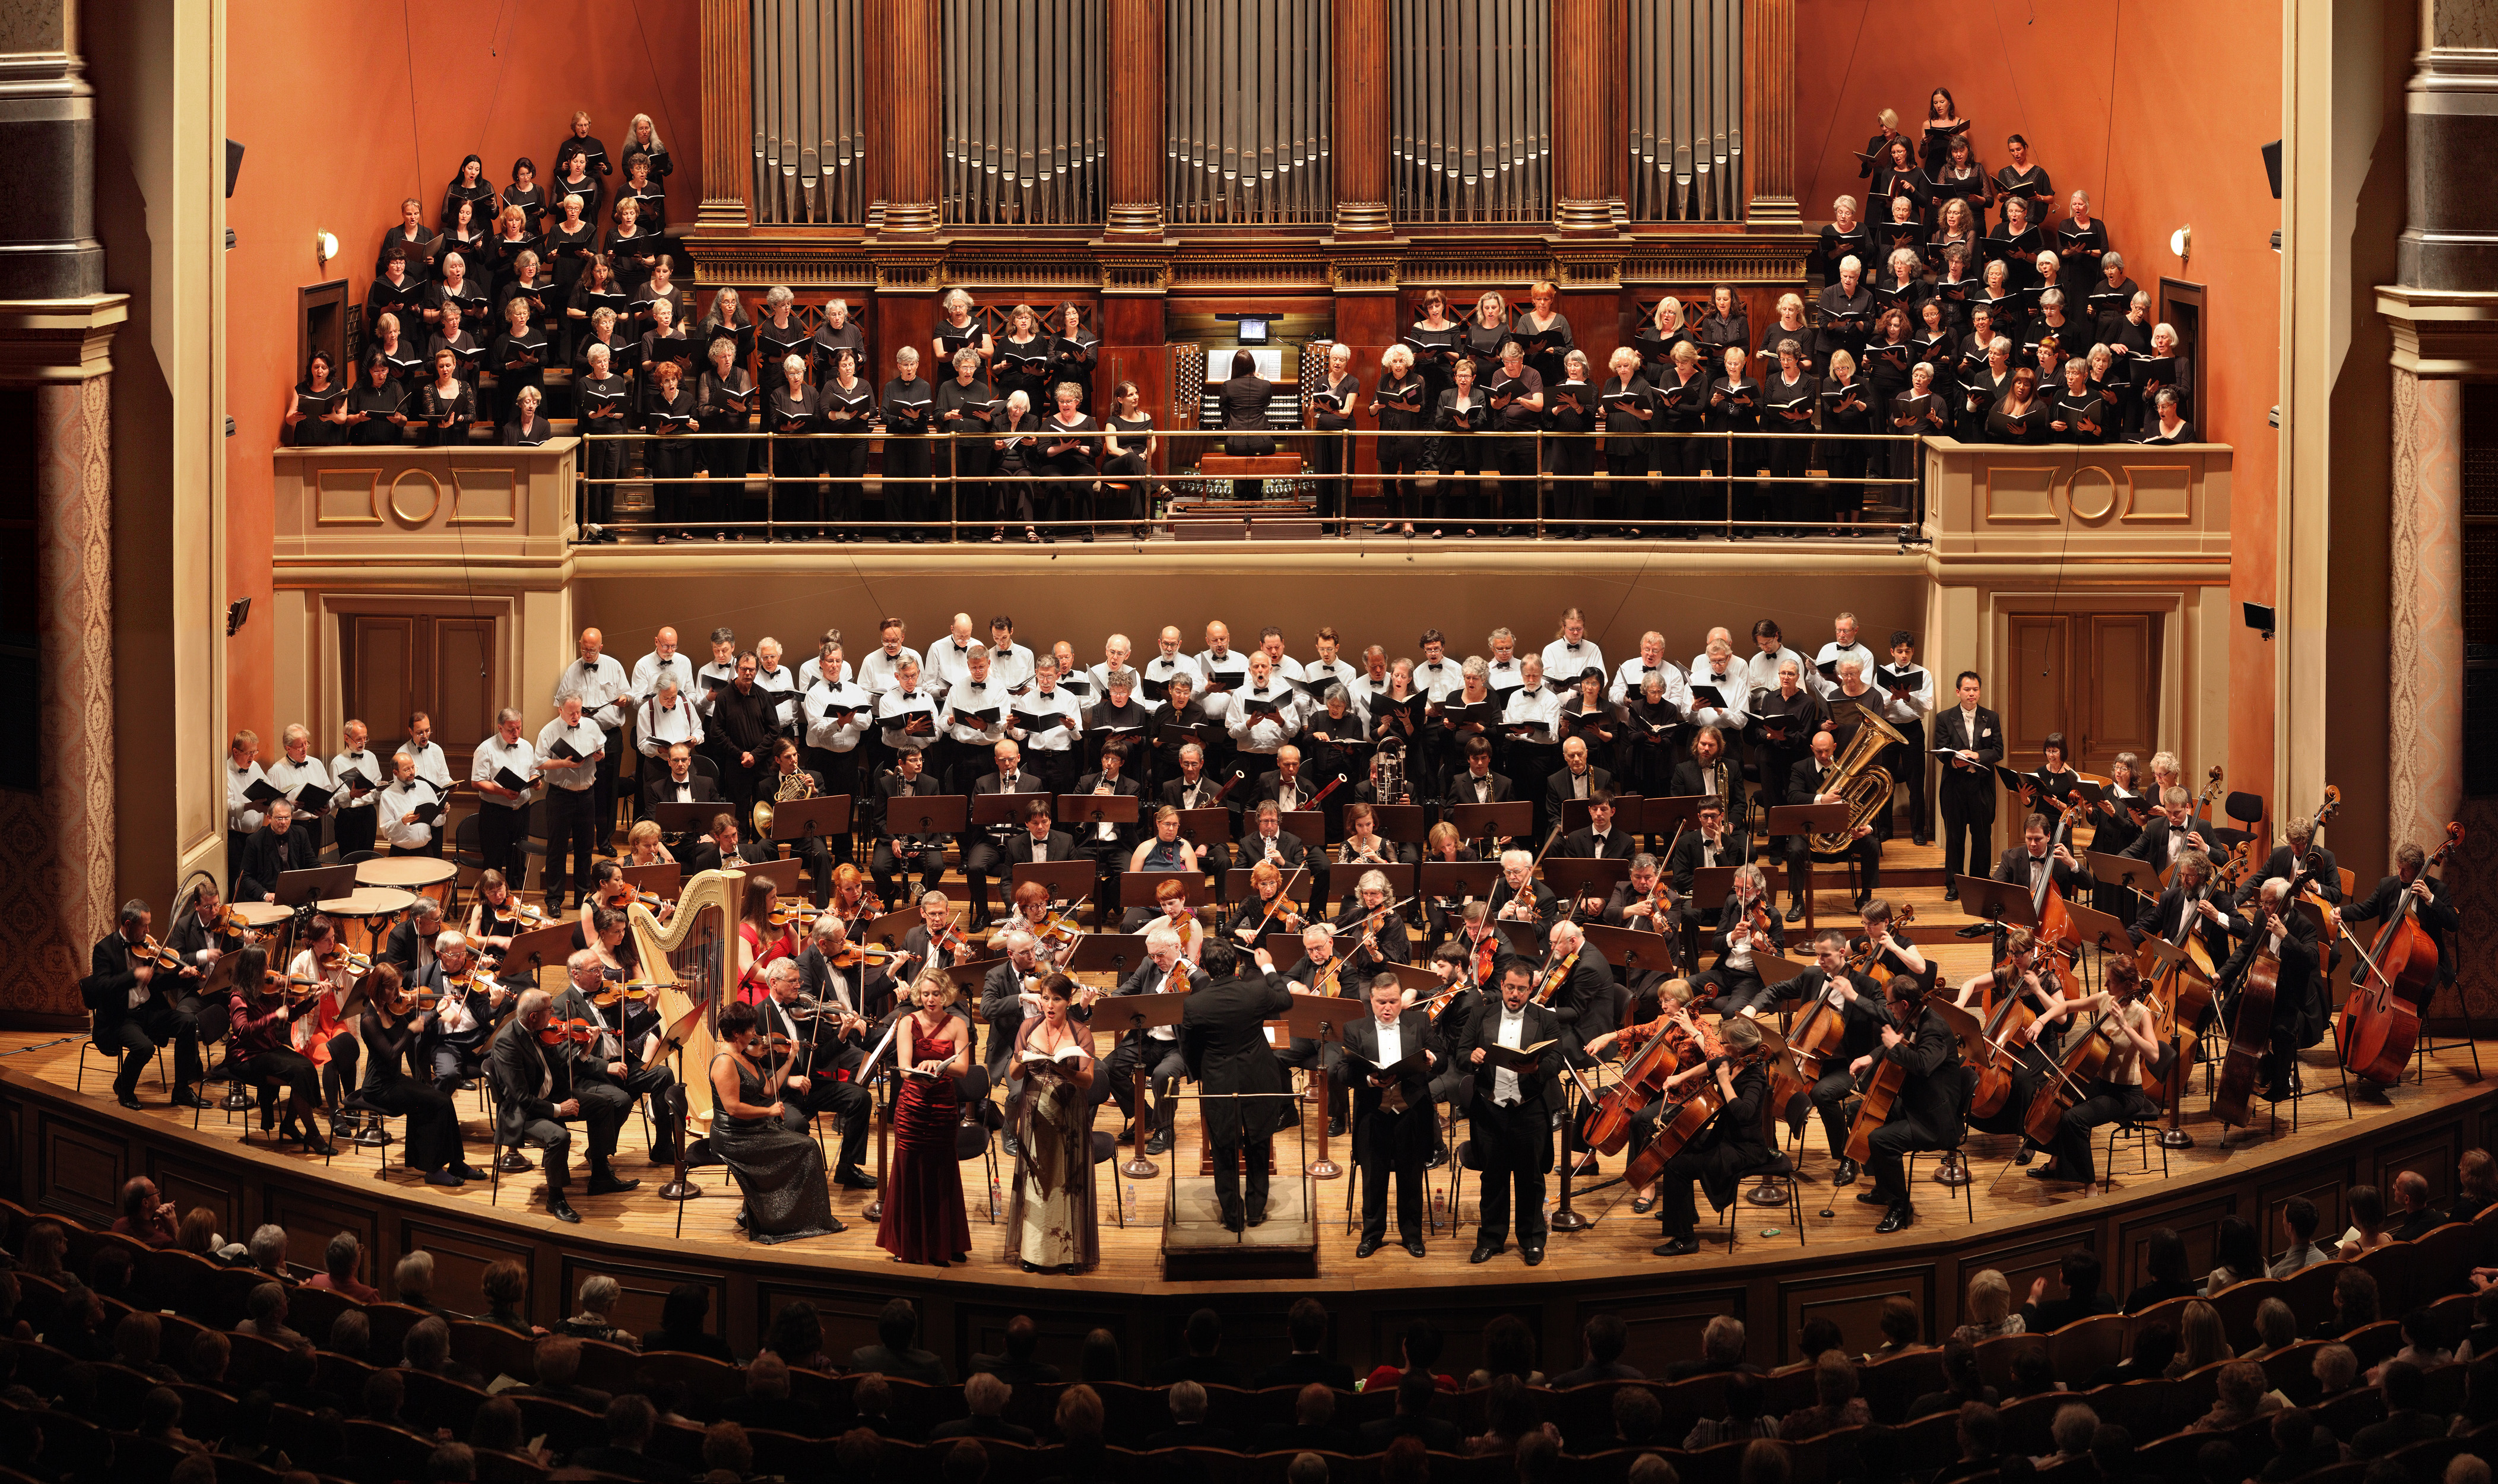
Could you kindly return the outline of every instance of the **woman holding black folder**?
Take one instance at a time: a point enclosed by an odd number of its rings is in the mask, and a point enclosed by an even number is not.
[[[722,284],[715,292],[713,303],[701,319],[697,337],[706,343],[723,337],[731,338],[735,346],[735,360],[742,366],[749,363],[756,344],[756,332],[753,318],[743,306],[742,299],[734,287]]]
[[[1926,173],[1918,165],[1908,142],[1904,138],[1893,141],[1888,158],[1876,172],[1868,202],[1880,202],[1878,209],[1871,209],[1870,213],[1876,222],[1892,219],[1891,198],[1905,197],[1912,203],[1913,214],[1921,220],[1929,219],[1928,208],[1931,198],[1931,185]]]
[[[1996,258],[1986,262],[1983,291],[1972,299],[1972,315],[1981,307],[1987,312],[1992,322],[1994,333],[2019,345],[2028,315],[2025,295],[2011,283],[2012,267],[2005,259]]]
[[[821,430],[817,395],[807,381],[806,358],[791,352],[774,364],[780,377],[763,403],[764,426],[772,437],[768,447],[775,517],[810,527],[817,539],[824,536],[821,487],[817,481],[817,444],[810,437]]]
[[[1847,256],[1863,257],[1870,240],[1866,226],[1859,220],[1859,205],[1853,196],[1842,194],[1835,198],[1833,204],[1833,221],[1821,228],[1816,260],[1819,273],[1825,281],[1836,278],[1839,261]],[[1887,168],[1887,148],[1882,156],[1867,168],[1876,175]],[[1881,199],[1878,190],[1874,193],[1874,199]]]
[[[507,213],[515,208],[522,212],[527,233],[534,236],[547,208],[546,194],[536,181],[534,161],[526,155],[516,159],[512,168],[511,180],[497,198],[497,213]]]
[[[2042,224],[2053,215],[2056,196],[2047,172],[2031,161],[2029,146],[2025,137],[2017,132],[2007,136],[2006,146],[2010,162],[1995,172],[1998,209],[2008,210],[2009,201],[2017,197],[2030,203],[2032,221]]]
[[[1461,354],[1462,327],[1448,316],[1446,296],[1437,290],[1425,290],[1421,317],[1402,336],[1414,358],[1413,371],[1422,378],[1425,390],[1421,402],[1425,423],[1429,423],[1443,394],[1453,386],[1453,364]],[[1422,441],[1422,455],[1429,468],[1445,471],[1447,467],[1440,439],[1427,437]]]
[[[641,220],[638,203],[627,197],[618,200],[614,209],[614,224],[606,242],[606,250],[619,281],[637,292],[665,259],[659,231]]]
[[[1777,339],[1775,345],[1780,369],[1764,381],[1763,393],[1767,425],[1771,431],[1789,436],[1770,440],[1769,465],[1773,479],[1769,499],[1771,518],[1779,523],[1801,522],[1804,509],[1803,478],[1808,468],[1811,445],[1812,418],[1820,394],[1819,381],[1804,370],[1800,346],[1794,339]],[[1756,532],[1739,527],[1738,536],[1748,536]]]
[[[1726,499],[1721,511],[1694,512],[1694,517],[1755,520],[1759,519],[1757,475],[1764,461],[1763,439],[1740,436],[1760,432],[1761,384],[1749,375],[1749,355],[1740,346],[1728,345],[1723,356],[1722,374],[1710,384],[1710,431],[1728,435],[1722,444],[1712,441],[1713,465],[1725,481]],[[1695,526],[1684,532],[1689,539],[1698,539],[1702,532]]]
[[[1502,347],[1511,338],[1508,326],[1509,314],[1503,298],[1497,291],[1486,291],[1477,301],[1473,313],[1464,323],[1460,339],[1461,352],[1473,363],[1478,381],[1488,389],[1496,381]]]
[[[2012,370],[2006,392],[1987,415],[1986,426],[1989,440],[2002,444],[2031,445],[2046,442],[2046,407],[2038,397],[2035,371],[2025,367]]]
[[[589,171],[587,154],[579,150],[567,148],[557,160],[557,176],[546,190],[553,209],[560,210],[568,197],[579,197],[582,213],[594,221],[596,210],[605,200],[604,183]]]
[[[620,436],[625,431],[632,388],[626,378],[614,372],[613,359],[616,346],[609,340],[593,340],[589,344],[573,384],[578,430],[584,436],[585,462],[589,481],[589,521],[604,527],[612,522],[616,486],[612,481],[623,478],[625,470],[625,443]],[[605,326],[612,333],[612,313]]]
[[[393,445],[403,441],[407,418],[402,409],[408,399],[408,387],[395,375],[392,362],[377,349],[367,360],[364,377],[346,403],[346,421],[349,427],[348,443],[358,446]]]
[[[1876,392],[1858,378],[1856,358],[1841,350],[1830,357],[1828,377],[1823,381],[1819,397],[1822,437],[1819,444],[1822,465],[1830,479],[1823,514],[1840,528],[1853,527],[1864,503],[1863,478],[1869,450],[1862,436],[1874,431],[1874,409],[1878,403]]]
[[[999,522],[1022,522],[1026,544],[1055,543],[1057,532],[1039,533],[1035,524],[1036,510],[1031,472],[1039,463],[1038,441],[1042,420],[1032,411],[1029,395],[1018,389],[1005,397],[990,422],[996,436],[990,439],[994,515]]]
[[[1351,347],[1339,341],[1329,345],[1327,373],[1309,396],[1309,427],[1320,436],[1311,439],[1309,466],[1315,479],[1316,510],[1322,533],[1342,534],[1341,517],[1349,505],[1350,471],[1354,466],[1354,446],[1348,432],[1355,426],[1353,415],[1361,401],[1361,386],[1350,371]]]
[[[883,433],[885,514],[888,521],[913,523],[908,538],[915,545],[927,540],[926,525],[936,514],[928,480],[932,465],[927,434],[933,408],[934,387],[919,375],[920,355],[915,348],[905,344],[895,354],[895,374],[881,389],[879,410]],[[902,540],[899,529],[888,532],[888,541]]]
[[[1136,540],[1145,539],[1153,501],[1152,459],[1156,448],[1152,419],[1142,406],[1140,390],[1135,381],[1122,379],[1112,389],[1112,411],[1103,419],[1105,458],[1103,467],[1105,500],[1112,497],[1111,482],[1127,483],[1126,508]]]
[[[519,395],[525,389],[543,392],[544,369],[550,347],[530,320],[531,301],[520,293],[504,301],[504,325],[492,343],[488,357],[496,376],[496,394],[501,421],[509,421],[517,407]]]
[[[484,261],[491,251],[486,213],[491,208],[491,201],[485,205],[464,199],[457,203],[450,221],[433,242],[433,262],[426,267],[429,275],[438,274],[440,263],[447,254],[457,252],[471,260]]]
[[[645,419],[652,437],[642,445],[645,468],[653,482],[655,523],[663,528],[657,538],[664,543],[671,530],[681,539],[690,539],[689,508],[696,451],[686,436],[692,431],[697,411],[694,393],[684,386],[684,367],[676,359],[652,360],[653,372]]]
[[[463,319],[483,325],[493,303],[487,291],[468,282],[465,258],[456,252],[444,254],[439,276],[426,286],[422,299],[424,318],[439,330],[445,308],[455,309]]]
[[[812,334],[795,313],[795,295],[785,285],[774,285],[766,291],[754,328],[754,342],[759,366],[776,371],[789,355],[796,354],[805,360]]]
[[[1889,432],[1878,421],[1909,385],[1915,353],[1909,337],[1908,317],[1902,307],[1895,306],[1878,313],[1874,336],[1860,368],[1870,393],[1866,432]],[[1913,476],[1915,446],[1886,441],[1869,446],[1864,466],[1873,475],[1905,478]]]
[[[1500,492],[1494,513],[1498,534],[1513,534],[1513,528],[1524,528],[1534,519],[1539,463],[1537,441],[1533,436],[1542,424],[1546,396],[1540,372],[1526,364],[1523,344],[1513,339],[1500,345],[1499,362],[1487,392],[1495,413],[1499,440],[1495,452],[1501,476]]]
[[[569,306],[596,252],[598,233],[594,223],[583,216],[584,202],[579,196],[568,194],[561,201],[563,216],[547,234],[543,257],[552,260],[551,277],[555,296],[551,303]],[[567,355],[575,328],[567,313],[561,326]]]
[[[1606,487],[1614,517],[1623,522],[1650,519],[1654,483],[1646,435],[1653,424],[1656,410],[1654,389],[1641,373],[1642,358],[1632,346],[1618,346],[1609,359],[1609,376],[1597,394],[1603,419]],[[1645,534],[1633,528],[1633,535]]]
[[[1530,307],[1520,315],[1514,330],[1519,340],[1527,347],[1526,361],[1548,386],[1559,382],[1564,374],[1564,358],[1575,344],[1569,320],[1556,311],[1557,286],[1550,280],[1537,280],[1529,285]]]
[[[938,441],[934,460],[939,473],[951,477],[960,518],[966,524],[995,519],[994,493],[989,487],[991,416],[998,404],[991,387],[978,376],[981,363],[977,352],[967,344],[958,346],[949,359],[951,375],[935,388],[935,431],[954,436]],[[1003,541],[1003,524],[993,529],[992,542]]]
[[[826,431],[843,436],[817,445],[817,465],[828,480],[829,520],[834,540],[857,542],[864,538],[856,525],[862,506],[862,488],[876,405],[875,389],[859,375],[864,357],[846,348],[834,354],[831,376],[817,386],[817,405]]]
[[[1085,331],[1082,321],[1082,306],[1072,302],[1062,306],[1057,315],[1058,323],[1050,347],[1051,362],[1047,373],[1051,386],[1073,381],[1089,398],[1101,344],[1099,338]]]
[[[1815,339],[1815,357],[1825,366],[1831,353],[1843,348],[1853,355],[1863,350],[1873,310],[1873,293],[1862,285],[1862,265],[1852,258],[1841,263],[1838,281],[1824,288],[1818,301],[1819,324]]]
[[[2186,388],[2191,386],[2190,367],[2172,326],[2161,322],[2152,331],[2149,358],[2135,358],[2132,368],[2139,406],[2155,410],[2162,391],[2175,391],[2179,416],[2189,416],[2193,409],[2186,400]],[[2147,427],[2153,413],[2146,411],[2143,424]]]
[[[977,379],[994,384],[994,378],[984,372],[994,353],[993,339],[974,316],[975,305],[971,295],[956,287],[947,291],[940,300],[940,317],[935,327],[932,344],[938,364],[951,367],[960,351],[968,347],[975,350],[980,359],[984,371]]]
[[[2075,264],[2077,279],[2086,280],[2100,270],[2100,259],[2108,248],[2109,237],[2105,224],[2093,216],[2088,191],[2076,190],[2069,197],[2067,221],[2057,230],[2058,242],[2065,257]]]
[[[422,446],[452,446],[468,442],[468,427],[476,415],[475,393],[458,374],[459,355],[448,346],[434,352],[434,379],[419,390],[415,410],[425,423],[418,441]]]
[[[1054,387],[1055,411],[1041,426],[1041,450],[1048,478],[1042,494],[1047,519],[1066,521],[1089,520],[1094,514],[1095,479],[1100,449],[1100,424],[1082,410],[1083,387],[1069,380]],[[1095,540],[1095,531],[1089,524],[1078,531],[1078,538],[1087,544]]]
[[[1545,468],[1553,477],[1553,515],[1561,524],[1551,529],[1553,535],[1582,539],[1592,537],[1594,438],[1584,436],[1594,432],[1597,391],[1587,380],[1588,361],[1585,352],[1574,347],[1563,356],[1562,380],[1547,384],[1547,423],[1552,432],[1562,436],[1548,441]]]
[[[696,415],[700,432],[714,435],[747,435],[756,401],[753,380],[738,363],[736,341],[724,335],[708,342],[708,365],[697,380],[695,391]],[[749,448],[746,437],[708,438],[700,443],[698,457],[712,483],[715,518],[726,520],[740,517]],[[730,532],[730,540],[743,540],[744,531]],[[767,529],[763,539],[771,539],[775,533]]]
[[[1754,360],[1766,363],[1776,362],[1780,341],[1791,339],[1797,343],[1801,367],[1809,372],[1820,365],[1812,349],[1815,337],[1806,320],[1804,300],[1792,292],[1780,295],[1777,303],[1777,320],[1754,354]]]
[[[535,252],[524,252],[517,261],[514,278],[498,291],[496,303],[496,318],[498,325],[508,320],[510,303],[525,303],[528,327],[542,336],[551,336],[555,320],[554,306],[559,303],[541,259]]]
[[[677,322],[674,303],[665,299],[652,303],[653,327],[641,336],[639,350],[646,397],[655,393],[657,368],[663,361],[676,365],[680,373],[680,382],[689,398],[692,396],[691,378],[696,355],[694,341]]]
[[[1482,439],[1475,436],[1489,423],[1492,413],[1484,395],[1478,389],[1474,362],[1468,357],[1456,362],[1454,385],[1440,396],[1433,424],[1445,436],[1440,439],[1442,470],[1427,514],[1432,539],[1445,537],[1445,522],[1453,513],[1459,519],[1473,519],[1480,491],[1478,475],[1488,461]],[[1467,527],[1464,535],[1475,535],[1473,528]]]
[[[1950,420],[1943,395],[1938,393],[1933,363],[1921,360],[1912,367],[1907,390],[1888,402],[1890,432],[1903,435],[1934,436],[1949,432]],[[1894,461],[1894,477],[1916,477],[1920,462],[1916,457],[1919,444],[1904,442],[1897,446],[1906,451],[1906,458]],[[1905,463],[1905,475],[1900,471]]]
[[[1949,159],[1950,144],[1955,137],[1967,137],[1970,124],[1957,114],[1956,106],[1948,89],[1938,86],[1930,96],[1929,114],[1925,122],[1923,152],[1925,168],[1929,175],[1939,176]]]
[[[1904,246],[1893,251],[1888,260],[1889,275],[1874,290],[1877,326],[1879,315],[1893,309],[1901,311],[1905,322],[1912,322],[1928,293],[1922,277],[1922,257],[1915,248]]]
[[[483,181],[483,159],[473,152],[464,156],[453,180],[446,189],[440,210],[439,224],[445,234],[474,229],[474,222],[483,219],[492,212],[495,188]],[[460,209],[464,206],[470,209],[471,215],[464,220]]]
[[[437,235],[422,225],[422,204],[412,196],[401,203],[401,223],[388,231],[376,258],[375,274],[380,277],[386,274],[388,263],[395,257],[401,259],[410,280],[421,281],[436,251]]]
[[[1705,483],[1700,477],[1706,465],[1706,440],[1698,436],[1707,433],[1712,379],[1701,364],[1699,348],[1686,339],[1674,346],[1672,369],[1657,388],[1656,405],[1660,415],[1650,426],[1652,432],[1666,436],[1649,440],[1662,485],[1659,517],[1677,521],[1706,518],[1711,512],[1704,509]]]
[[[1681,302],[1669,294],[1658,301],[1653,310],[1650,322],[1634,333],[1630,345],[1638,354],[1640,374],[1652,388],[1673,371],[1673,346],[1690,339]]]
[[[1929,298],[1919,307],[1920,327],[1911,339],[1912,360],[1930,363],[1938,392],[1947,392],[1955,383],[1954,371],[1957,360],[1958,336],[1951,324],[1946,306],[1938,299]]]
[[[428,339],[426,357],[429,366],[435,353],[448,349],[455,356],[458,376],[473,388],[480,384],[482,367],[486,352],[478,339],[462,328],[464,322],[458,308],[446,305],[442,310],[441,329]],[[484,324],[481,311],[480,326]]]
[[[997,341],[993,383],[1002,397],[1023,390],[1036,411],[1055,404],[1048,395],[1050,349],[1049,340],[1040,332],[1038,316],[1028,305],[1016,305],[1008,315],[1008,334]]]
[[[1928,262],[1940,272],[1947,256],[1955,248],[1962,249],[1966,256],[1972,257],[1980,250],[1981,240],[1966,200],[1955,197],[1943,204],[1935,234],[1926,244],[1925,254]]]
[[[1981,218],[1992,194],[1992,181],[1980,166],[1974,162],[1970,137],[1964,132],[1950,136],[1945,164],[1935,176],[1935,198],[1938,203],[1959,200],[1967,202]]]
[[[1401,342],[1387,347],[1381,358],[1382,371],[1372,403],[1382,436],[1378,441],[1379,469],[1388,517],[1376,530],[1386,534],[1392,525],[1401,526],[1400,533],[1411,538],[1415,533],[1412,517],[1419,489],[1418,473],[1425,467],[1427,438],[1410,436],[1430,426],[1427,381],[1415,371],[1413,351]]]
[[[1990,441],[1989,421],[1999,402],[2010,392],[2013,384],[2012,346],[2008,339],[1999,334],[1985,341],[1985,360],[1973,372],[1965,376],[1960,439],[1966,443]]]
[[[2172,388],[2166,388],[2156,394],[2154,413],[2139,441],[2145,444],[2170,444],[2195,441],[2191,427],[2185,419],[2179,394]]]
[[[525,254],[535,257],[541,240],[529,229],[528,215],[520,206],[506,206],[496,219],[496,234],[491,243],[495,253],[492,280],[498,287],[511,281],[517,272],[518,260]]]
[[[304,379],[294,388],[284,422],[292,447],[336,446],[349,440],[345,421],[347,389],[335,380],[332,360],[326,352],[316,351],[308,358]]]
[[[617,279],[612,264],[604,256],[594,255],[587,260],[582,274],[564,297],[563,320],[570,342],[564,354],[577,368],[584,362],[586,342],[596,331],[595,315],[602,308],[610,311],[607,322],[613,339],[613,327],[629,309],[629,297]],[[630,361],[618,361],[612,368],[619,375],[630,369]]]
[[[2028,201],[2018,197],[2007,200],[2002,222],[1987,234],[1983,244],[1990,264],[2002,263],[2010,268],[2009,286],[2017,291],[2036,286],[2034,263],[2043,246],[2041,238],[2030,221]]]
[[[2105,441],[2107,421],[2104,403],[2090,385],[2088,362],[2077,356],[2065,362],[2062,391],[2055,398],[2049,416],[2049,430],[2058,443],[2094,444]]]
[[[545,442],[553,436],[550,422],[539,412],[544,396],[537,386],[524,386],[514,395],[511,413],[499,428],[497,441],[500,446],[536,446]]]

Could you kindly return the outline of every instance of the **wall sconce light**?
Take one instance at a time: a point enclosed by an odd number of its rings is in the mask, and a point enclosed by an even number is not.
[[[2191,226],[2181,226],[2171,233],[2169,244],[2172,251],[2182,263],[2189,259],[2191,246]]]
[[[316,232],[315,243],[317,256],[320,263],[324,265],[336,257],[338,251],[338,241],[335,234],[327,231]]]

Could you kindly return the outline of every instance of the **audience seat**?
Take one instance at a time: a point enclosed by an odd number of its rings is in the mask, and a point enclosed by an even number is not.
[[[2085,1378],[2124,1358],[2130,1329],[2128,1317],[2121,1314],[2102,1314],[2076,1320],[2046,1335],[2050,1367],[2059,1377]]]
[[[426,1371],[401,1370],[404,1414],[429,1426],[449,1428],[455,1437],[466,1437],[477,1408],[489,1399],[488,1392]]]
[[[2266,1300],[2280,1298],[2287,1302],[2286,1285],[2280,1280],[2265,1277],[2232,1284],[2209,1300],[2222,1318],[2225,1332],[2232,1336],[2254,1335],[2256,1312]]]
[[[2344,1264],[2330,1261],[2310,1266],[2283,1280],[2282,1297],[2292,1310],[2302,1334],[2310,1333],[2332,1316],[2332,1289],[2346,1269]]]
[[[2360,1327],[2342,1337],[2340,1341],[2350,1346],[2357,1357],[2362,1373],[2398,1352],[2404,1343],[2399,1320],[2389,1318],[2377,1321]]]
[[[1859,1389],[1875,1420],[1896,1425],[1906,1421],[1907,1410],[1917,1398],[1942,1389],[1945,1381],[1940,1348],[1926,1348],[1866,1364],[1859,1369]]]
[[[521,1411],[524,1436],[544,1436],[546,1446],[560,1456],[588,1447],[604,1446],[607,1437],[604,1418],[568,1403],[515,1392],[509,1394]]]
[[[362,1307],[349,1297],[333,1289],[298,1285],[288,1293],[289,1325],[318,1342],[325,1341],[337,1315]]]
[[[543,1484],[549,1477],[552,1470],[534,1460],[495,1449],[478,1448],[474,1450],[478,1484]]]
[[[632,1371],[652,1381],[679,1384],[694,1399],[701,1416],[716,1416],[719,1403],[745,1394],[744,1373],[734,1367],[711,1358],[682,1352],[662,1351],[639,1356]],[[584,1384],[602,1385],[586,1378]]]
[[[369,1346],[367,1358],[377,1365],[397,1365],[402,1355],[405,1336],[410,1329],[432,1315],[422,1308],[400,1303],[385,1302],[365,1306],[369,1328]]]
[[[461,1320],[451,1325],[451,1354],[456,1360],[480,1373],[490,1382],[500,1374],[525,1382],[535,1380],[534,1339],[498,1325],[475,1320]]]
[[[2030,1353],[2048,1354],[2049,1347],[2046,1336],[2023,1334],[2001,1336],[1979,1341],[1974,1347],[1981,1376],[1985,1383],[2008,1395],[2014,1361],[2021,1356]]]
[[[339,1424],[345,1439],[345,1457],[350,1478],[358,1484],[394,1484],[398,1481],[428,1477],[427,1463],[433,1449],[432,1440],[408,1430],[359,1418],[347,1418]]]

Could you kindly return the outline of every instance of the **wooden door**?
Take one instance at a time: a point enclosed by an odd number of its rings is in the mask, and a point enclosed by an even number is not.
[[[456,777],[464,770],[477,743],[493,731],[500,680],[496,665],[496,622],[490,617],[351,613],[341,617],[341,688],[347,716],[366,721],[374,747],[388,752],[406,736],[406,719],[415,711],[426,711]]]
[[[2133,752],[2146,766],[2158,733],[2161,622],[2156,614],[2013,614],[2007,615],[2007,662],[2002,671],[2000,704],[2006,733],[2006,765],[2025,769],[2038,764],[2046,735],[2059,732],[2065,736],[2070,764],[2082,772],[2104,775],[2118,753]]]

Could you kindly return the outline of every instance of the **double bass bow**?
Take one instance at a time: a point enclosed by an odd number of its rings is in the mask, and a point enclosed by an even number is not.
[[[2360,984],[2345,1005],[2336,1028],[2337,1048],[2343,1065],[2354,1074],[2386,1086],[2398,1081],[2417,1046],[2420,1016],[2439,978],[2439,956],[2435,944],[2417,919],[2416,896],[2407,885],[2398,905],[2371,947],[2362,949],[2345,925],[2336,928],[2360,956]],[[2413,885],[2425,880],[2428,870],[2442,867],[2465,838],[2462,823],[2453,821],[2447,827],[2448,839],[2424,862]]]

